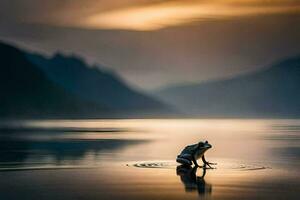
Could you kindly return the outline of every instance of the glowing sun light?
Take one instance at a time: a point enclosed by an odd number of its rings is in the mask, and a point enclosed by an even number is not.
[[[262,14],[279,13],[293,11],[300,11],[299,7],[287,6],[271,6],[267,7],[247,6],[234,6],[225,4],[201,3],[197,3],[161,3],[148,6],[138,6],[114,10],[93,15],[84,20],[83,26],[90,28],[113,29],[124,29],[145,31],[148,30],[154,30],[170,26],[178,25],[198,20],[210,18],[215,19],[238,16],[253,15]]]

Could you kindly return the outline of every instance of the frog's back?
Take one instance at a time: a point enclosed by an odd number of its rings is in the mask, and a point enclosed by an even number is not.
[[[181,154],[192,154],[190,155],[194,154],[195,151],[197,147],[197,144],[193,144],[195,145],[189,145],[187,146],[182,150]]]

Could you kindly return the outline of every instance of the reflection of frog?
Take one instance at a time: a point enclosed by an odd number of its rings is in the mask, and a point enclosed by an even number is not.
[[[195,166],[199,166],[197,162],[197,159],[202,158],[203,164],[204,162],[204,167],[206,167],[206,165],[211,168],[213,168],[209,165],[216,163],[211,163],[206,161],[204,155],[205,152],[212,147],[207,141],[203,142],[200,142],[196,144],[192,145],[189,145],[184,148],[180,154],[179,156],[178,154],[176,161],[181,164],[184,165],[192,165],[193,162]]]
[[[185,187],[185,191],[188,192],[198,191],[198,194],[202,196],[203,195],[210,195],[212,191],[212,185],[207,183],[206,182],[204,179],[206,172],[206,168],[203,168],[202,176],[198,176],[196,175],[198,167],[193,167],[185,165],[180,165],[182,166],[178,166],[176,172],[179,177],[180,175],[181,181]]]

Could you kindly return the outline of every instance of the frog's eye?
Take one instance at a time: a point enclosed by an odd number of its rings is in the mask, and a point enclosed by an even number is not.
[[[199,142],[198,145],[199,148],[204,147],[204,143],[203,142]]]

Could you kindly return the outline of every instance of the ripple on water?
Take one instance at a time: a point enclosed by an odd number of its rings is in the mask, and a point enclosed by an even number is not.
[[[44,164],[31,163],[33,164],[29,164],[22,166],[21,166],[10,164],[6,165],[4,164],[0,164],[0,171],[8,171],[29,170],[48,170],[71,169],[90,169],[99,167],[99,165],[54,165],[48,164],[42,165]],[[260,170],[271,169],[271,168],[263,165],[255,164],[236,163],[235,161],[228,161],[224,162],[218,162],[218,164],[212,166],[216,169],[227,170],[241,171]],[[167,161],[143,161],[126,164],[130,167],[142,168],[146,168],[169,169],[176,169],[176,167],[180,165],[174,161],[170,161],[166,160]]]
[[[255,164],[249,164],[231,163],[218,163],[215,167],[215,165],[213,166],[217,169],[234,170],[245,171],[256,170],[260,170],[271,169],[271,168],[266,166]],[[170,169],[175,168],[180,165],[179,164],[175,162],[171,161],[142,161],[140,162],[132,163],[126,165],[129,166],[140,168],[151,168]]]

